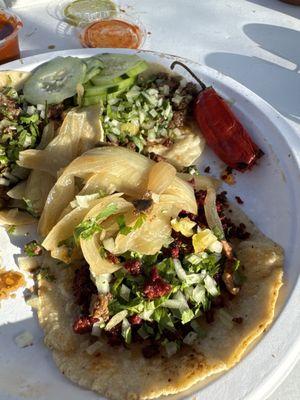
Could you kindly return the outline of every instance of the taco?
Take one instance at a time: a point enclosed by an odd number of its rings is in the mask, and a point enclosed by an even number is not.
[[[180,174],[167,162],[156,163],[139,154],[117,147],[103,147],[88,151],[67,166],[50,192],[38,227],[45,238],[43,244],[52,256],[44,260],[43,269],[48,272],[39,276],[39,304],[38,317],[45,334],[45,344],[52,350],[55,362],[64,375],[81,386],[93,390],[110,399],[149,399],[182,391],[210,375],[227,370],[239,361],[246,349],[271,323],[279,290],[282,284],[283,252],[281,248],[261,233],[241,211],[228,202],[224,192],[216,194],[220,182],[207,176]]]

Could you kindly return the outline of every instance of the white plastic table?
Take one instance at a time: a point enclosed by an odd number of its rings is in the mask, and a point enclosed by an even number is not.
[[[174,54],[189,58],[219,70],[240,82],[262,97],[274,107],[300,132],[300,7],[285,4],[277,0],[142,0],[119,0],[119,6],[127,12],[138,16],[148,32],[143,48]],[[59,1],[7,0],[22,19],[24,24],[20,39],[21,52],[23,57],[51,51],[81,47],[76,34],[68,29],[66,24],[54,18],[53,14]],[[290,374],[271,396],[269,400],[300,400],[300,361]]]

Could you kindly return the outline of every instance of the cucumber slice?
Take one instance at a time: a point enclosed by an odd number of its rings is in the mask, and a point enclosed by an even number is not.
[[[107,100],[108,100],[112,99],[117,98],[126,91],[127,91],[127,87],[126,89],[123,89],[116,92],[110,93],[107,95]]]
[[[84,81],[86,70],[86,66],[79,58],[71,57],[57,57],[52,60],[37,67],[26,81],[23,90],[25,99],[30,103],[35,105],[47,103],[48,104],[57,104],[61,102],[65,99],[74,96],[76,93],[76,89],[78,84]]]
[[[110,79],[107,78],[103,79],[102,72],[102,70],[99,74],[91,79],[92,83],[96,86],[99,86],[111,84],[115,84],[120,82],[124,79],[124,75]],[[128,78],[130,77],[125,75],[127,79]]]
[[[106,85],[100,86],[94,86],[86,85],[85,88],[85,96],[94,96],[116,92],[117,92],[123,89],[126,89],[133,85],[135,81],[134,77],[123,80],[118,83],[111,83]]]
[[[84,83],[87,83],[89,81],[95,76],[99,74],[100,69],[96,67],[94,67],[92,68],[86,72],[85,79],[84,78]]]
[[[104,67],[100,75],[93,79],[93,83],[98,86],[107,84],[110,82],[118,82],[120,78],[126,74],[127,77],[132,77],[137,75],[141,72],[147,69],[148,65],[146,62],[135,55],[108,54],[104,54],[99,57],[103,63]]]
[[[144,71],[148,68],[148,65],[146,61],[142,60],[138,63],[128,71],[127,71],[125,75],[131,77],[133,77],[138,75]]]
[[[106,95],[102,95],[100,96],[94,96],[84,97],[83,100],[83,106],[88,106],[105,102],[106,100]]]
[[[97,56],[93,56],[95,57],[83,58],[80,60],[83,61],[87,66],[88,71],[89,69],[96,68],[103,69],[104,66],[102,61]]]

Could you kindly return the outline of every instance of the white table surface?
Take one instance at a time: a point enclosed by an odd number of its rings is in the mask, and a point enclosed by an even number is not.
[[[184,56],[219,70],[235,79],[257,93],[279,111],[300,132],[300,7],[285,4],[277,0],[130,0],[124,1],[120,0],[118,5],[129,13],[137,14],[149,33],[143,48]],[[54,18],[53,14],[58,1],[50,1],[11,0],[12,6],[22,19],[24,24],[20,39],[21,52],[23,57],[51,51],[56,50],[68,49],[81,47],[75,34],[67,28],[66,24]],[[268,399],[272,400],[300,400],[300,361],[286,379]]]

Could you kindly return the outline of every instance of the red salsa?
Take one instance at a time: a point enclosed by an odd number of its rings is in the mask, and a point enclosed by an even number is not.
[[[0,64],[1,64],[20,58],[20,53],[18,39],[18,30],[22,27],[22,23],[18,17],[6,11],[2,10],[0,12]]]

